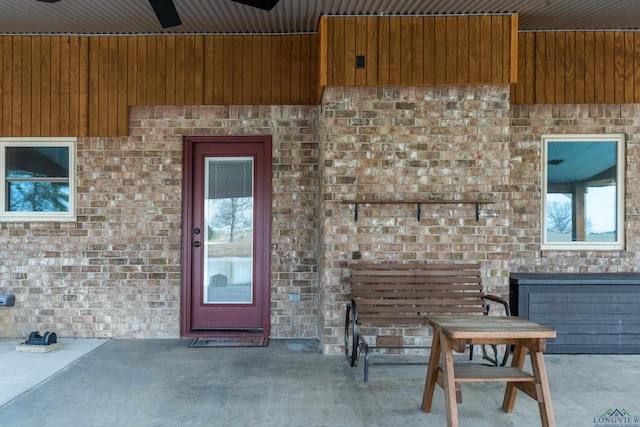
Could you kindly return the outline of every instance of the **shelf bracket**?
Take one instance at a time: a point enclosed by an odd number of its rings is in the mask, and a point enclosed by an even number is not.
[[[470,204],[475,205],[475,218],[477,223],[480,218],[480,204],[496,203],[492,200],[448,200],[450,199],[442,200],[417,200],[413,199],[404,201],[392,200],[362,200],[358,201],[352,200],[345,200],[341,202],[350,204],[353,203],[354,207],[354,219],[357,223],[359,215],[359,203],[372,204],[386,204],[397,203],[416,204],[416,215],[418,223],[420,222],[422,215],[422,204]]]

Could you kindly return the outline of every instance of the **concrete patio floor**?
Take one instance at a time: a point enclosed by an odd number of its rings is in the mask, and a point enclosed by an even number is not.
[[[321,355],[317,340],[272,340],[267,348],[189,348],[187,339],[151,340],[62,340],[64,347],[51,353],[37,354],[15,352],[16,340],[2,339],[0,343],[0,364],[3,370],[0,389],[0,426],[350,426],[444,426],[446,422],[443,392],[437,387],[432,414],[423,413],[420,408],[426,370],[426,357],[412,358],[425,364],[402,366],[375,365],[371,368],[369,384],[362,381],[362,367],[349,368],[344,357]],[[624,410],[640,420],[640,355],[545,355],[557,426],[595,426],[600,416],[610,409]],[[537,403],[520,392],[513,414],[504,413],[501,408],[504,383],[473,383],[463,385],[463,403],[458,406],[460,426],[540,426]],[[405,361],[409,357],[391,356]]]

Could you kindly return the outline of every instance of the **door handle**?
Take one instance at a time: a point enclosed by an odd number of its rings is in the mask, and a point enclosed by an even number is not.
[[[194,247],[200,247],[201,245],[202,244],[198,241],[194,241],[193,244]]]

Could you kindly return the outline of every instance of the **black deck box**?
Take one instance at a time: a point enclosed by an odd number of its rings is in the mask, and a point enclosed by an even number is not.
[[[640,273],[511,273],[510,278],[510,302],[512,314],[555,329],[558,337],[547,341],[547,353],[640,354]]]

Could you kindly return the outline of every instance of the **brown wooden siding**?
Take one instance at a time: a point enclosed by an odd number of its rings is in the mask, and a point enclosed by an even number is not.
[[[3,136],[49,136],[86,134],[87,126],[88,39],[68,36],[54,37],[8,37],[0,37],[1,55],[0,79],[3,84],[0,88],[1,98],[0,130]]]
[[[571,104],[594,103],[640,103],[640,32],[616,31],[569,31],[567,32],[523,32],[518,35],[518,72],[517,83],[512,86],[511,102],[515,104]]]
[[[372,17],[323,17],[317,35],[214,35],[146,36],[0,36],[0,131],[2,136],[120,136],[128,133],[128,107],[135,105],[293,105],[318,103],[323,86],[411,86],[504,84],[513,83],[511,101],[515,104],[550,103],[640,103],[640,32],[517,32],[517,15],[472,16]],[[356,55],[365,56],[366,68],[356,69]]]
[[[321,58],[320,63],[321,86],[379,86],[388,85],[401,86],[491,84],[507,84],[515,82],[517,50],[517,15],[471,15],[467,16],[369,17],[323,17],[319,29]],[[356,58],[359,54],[365,57],[366,68],[356,69]]]
[[[295,105],[316,104],[318,99],[317,35],[187,35],[183,36],[4,36],[0,37],[0,130],[3,136],[120,136],[128,133],[128,107],[134,105],[221,105],[225,104],[264,105]]]

